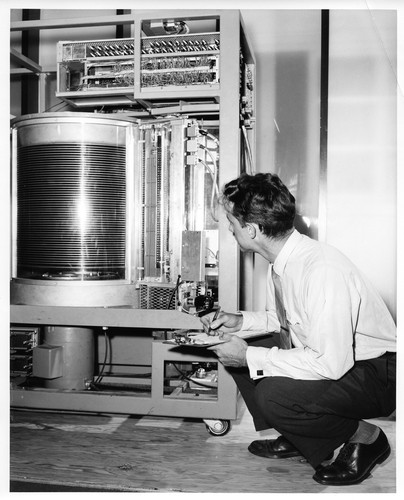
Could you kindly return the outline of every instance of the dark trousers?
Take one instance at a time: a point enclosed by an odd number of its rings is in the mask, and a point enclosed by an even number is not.
[[[356,362],[353,368],[338,380],[303,380],[284,377],[267,377],[254,381],[249,376],[248,369],[229,369],[252,415],[256,431],[273,428],[287,438],[302,454],[315,469],[328,455],[351,437],[355,432],[360,420],[388,416],[396,409],[396,353],[387,353],[380,357],[369,360]],[[278,344],[278,334],[250,341],[250,345],[270,347]]]

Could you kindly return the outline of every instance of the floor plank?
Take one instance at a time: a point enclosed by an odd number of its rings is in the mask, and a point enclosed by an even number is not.
[[[225,436],[215,437],[208,434],[202,421],[189,419],[140,416],[100,416],[12,410],[10,433],[10,480],[43,483],[54,486],[54,491],[58,491],[58,485],[78,486],[91,489],[101,488],[117,491],[153,492],[278,493],[396,493],[395,418],[376,421],[384,429],[392,447],[392,454],[386,462],[374,470],[371,477],[359,485],[343,487],[325,487],[312,480],[313,470],[310,465],[296,458],[279,461],[257,457],[248,453],[247,446],[252,440],[276,436],[276,431],[255,432],[249,412],[243,406],[238,420],[233,422],[231,431]]]

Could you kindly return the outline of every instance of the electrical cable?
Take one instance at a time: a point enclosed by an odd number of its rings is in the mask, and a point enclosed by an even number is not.
[[[206,249],[212,256],[216,261],[216,264],[218,260],[217,253],[216,255],[214,251],[213,253],[213,250],[208,247],[206,247]]]
[[[200,162],[206,169],[210,174],[211,176],[214,189],[214,190],[218,196],[219,195],[219,191],[216,180],[216,171],[214,172],[210,166],[204,161],[198,158],[198,162]]]
[[[199,131],[201,134],[202,135],[208,136],[211,139],[218,145],[219,145],[219,140],[212,134],[206,130],[201,128],[200,127]]]
[[[216,168],[217,168],[217,158],[214,157],[210,149],[205,146],[202,144],[198,144],[198,148],[199,147],[207,152],[206,153],[210,156],[212,163],[214,163]]]
[[[214,213],[214,196],[216,191],[217,197],[219,197],[218,178],[217,174],[218,172],[217,158],[215,158],[211,152],[205,145],[199,144],[198,146],[202,149],[208,154],[212,161],[215,167],[212,177],[212,171],[205,161],[199,160],[208,170],[211,173],[213,186],[211,200],[210,209],[212,217],[215,222],[219,222]],[[207,133],[206,135],[212,135]],[[210,136],[213,137],[215,136]]]
[[[255,170],[254,165],[251,148],[250,145],[247,134],[246,128],[243,124],[241,127],[243,134],[244,140],[247,150],[250,169],[246,172],[251,175],[252,175]]]
[[[98,384],[102,379],[104,375],[104,372],[106,365],[109,349],[109,346],[107,334],[107,330],[105,329],[104,329],[105,349],[105,353],[103,363],[101,369],[97,378],[94,383],[94,385]]]
[[[179,287],[183,282],[182,280],[181,282],[181,275],[178,275],[175,287],[174,288],[170,295],[170,296],[167,309],[170,309],[172,301],[175,296],[176,292],[177,292]]]
[[[51,110],[57,106],[62,105],[62,107],[60,109],[56,110],[57,112],[69,106],[69,104],[65,102],[61,101],[63,102],[59,102],[50,107],[45,110],[44,109],[44,114],[45,113]]]
[[[179,311],[184,313],[187,314],[192,314],[182,306],[181,307],[179,310]]]
[[[215,222],[219,222],[218,221],[214,212],[214,200],[215,192],[218,198],[219,196],[219,189],[217,185],[217,167],[213,173],[212,170],[203,160],[199,159],[198,158],[199,163],[201,163],[208,171],[211,175],[212,179],[212,192],[210,206],[210,210],[212,218]]]
[[[218,198],[219,196],[219,189],[217,181],[217,170],[218,172],[217,158],[215,159],[211,153],[209,149],[202,145],[200,145],[201,148],[206,150],[215,165],[215,171],[213,181]],[[200,134],[209,137],[219,148],[219,142],[218,138],[206,130],[202,128],[199,129]],[[211,206],[211,211],[212,217],[215,222],[219,222],[213,214],[214,210],[213,211],[214,199],[214,192],[212,189]],[[207,169],[209,167],[206,165]]]

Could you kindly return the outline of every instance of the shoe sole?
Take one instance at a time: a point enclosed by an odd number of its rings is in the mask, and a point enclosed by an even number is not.
[[[271,454],[267,453],[261,453],[258,451],[253,451],[249,445],[248,450],[248,451],[254,455],[257,456],[264,458],[275,459],[282,459],[286,458],[299,457],[303,458],[303,457],[297,450],[295,451],[283,452]]]
[[[344,482],[330,481],[317,479],[313,475],[313,479],[320,484],[324,485],[345,486],[358,484],[368,478],[373,470],[376,466],[383,463],[389,456],[391,452],[391,448],[390,447],[378,457],[374,460],[368,469],[363,475],[356,479]]]
[[[304,456],[301,454],[297,452],[285,452],[287,453],[281,455],[277,454],[272,455],[266,454],[262,454],[252,451],[248,448],[248,451],[256,456],[258,456],[262,458],[277,459],[277,460],[289,458],[293,458],[297,457],[306,460]],[[328,461],[332,459],[333,457],[333,453],[330,453],[324,460],[324,461]]]
[[[250,452],[256,456],[263,458],[273,459],[277,459],[277,460],[296,457],[304,458],[301,454],[293,453],[294,452],[287,453],[280,455],[276,454],[274,455],[260,454],[253,452],[249,450]]]

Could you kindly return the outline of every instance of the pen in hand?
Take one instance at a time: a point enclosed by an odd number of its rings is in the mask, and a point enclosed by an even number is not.
[[[211,325],[218,317],[221,310],[221,309],[220,305],[215,312],[215,313],[212,320],[209,325],[207,333],[209,335],[211,335],[211,329],[212,331]]]

